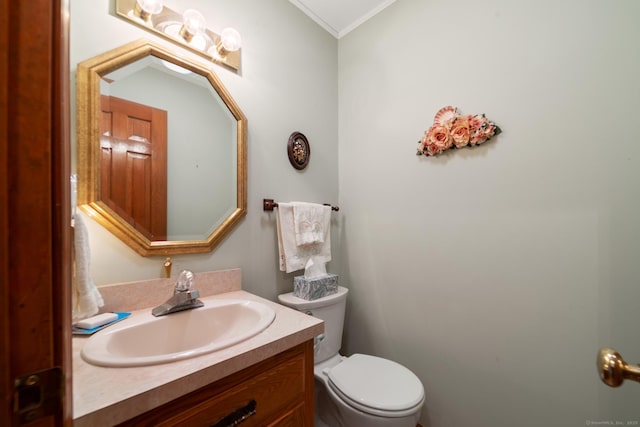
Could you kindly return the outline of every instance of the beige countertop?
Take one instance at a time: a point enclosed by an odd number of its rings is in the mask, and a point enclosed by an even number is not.
[[[145,412],[259,362],[306,341],[323,332],[324,323],[320,320],[241,290],[227,291],[213,297],[215,298],[245,299],[258,301],[272,307],[276,313],[273,323],[266,329],[252,338],[227,348],[193,358],[169,363],[139,367],[114,368],[94,366],[84,361],[81,356],[81,350],[88,337],[73,336],[73,376],[74,426],[111,426]],[[131,312],[135,317],[136,311]]]

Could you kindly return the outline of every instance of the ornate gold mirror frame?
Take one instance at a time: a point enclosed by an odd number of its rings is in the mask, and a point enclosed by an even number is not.
[[[77,88],[78,204],[82,210],[142,256],[182,254],[210,252],[228,235],[246,213],[247,203],[246,131],[247,119],[216,75],[209,69],[195,61],[179,55],[162,46],[147,40],[140,40],[120,47],[78,64],[77,69]],[[228,216],[222,219],[210,235],[202,240],[174,240],[152,241],[123,219],[100,198],[101,172],[100,134],[101,130],[101,78],[109,73],[148,56],[152,56],[179,66],[204,77],[219,96],[237,122],[236,143],[237,157],[237,189],[236,206]]]

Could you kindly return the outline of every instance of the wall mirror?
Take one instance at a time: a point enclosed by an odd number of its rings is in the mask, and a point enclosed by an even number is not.
[[[206,66],[147,40],[139,40],[79,63],[77,67],[78,201],[80,208],[141,255],[146,256],[210,252],[232,230],[246,213],[246,189],[247,181],[246,158],[246,118],[216,75]]]

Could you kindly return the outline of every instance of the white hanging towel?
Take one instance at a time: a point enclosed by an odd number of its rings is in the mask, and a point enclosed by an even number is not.
[[[81,215],[76,213],[74,220],[74,271],[72,295],[72,317],[75,319],[80,319],[95,315],[104,304],[103,298],[94,283],[90,275],[90,255],[88,231]]]
[[[331,246],[330,231],[328,226],[323,237],[324,242],[297,245],[296,238],[293,203],[278,203],[277,214],[277,226],[279,257],[279,264],[280,270],[289,273],[297,270],[304,269],[308,262],[313,257],[314,263],[325,263],[331,261]]]
[[[331,207],[318,204],[302,202],[292,202],[293,210],[296,243],[298,246],[310,244],[323,243],[327,234],[330,229],[330,225]]]

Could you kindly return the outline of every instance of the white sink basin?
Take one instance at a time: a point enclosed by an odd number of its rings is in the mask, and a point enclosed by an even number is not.
[[[151,316],[151,309],[134,314],[120,323],[109,327],[90,337],[82,348],[81,354],[84,360],[95,365],[117,367],[142,366],[171,362],[197,356],[215,351],[237,344],[254,336],[268,327],[276,316],[274,310],[266,305],[256,301],[231,299],[216,299],[211,297],[202,299],[204,307],[179,312],[160,317]]]

